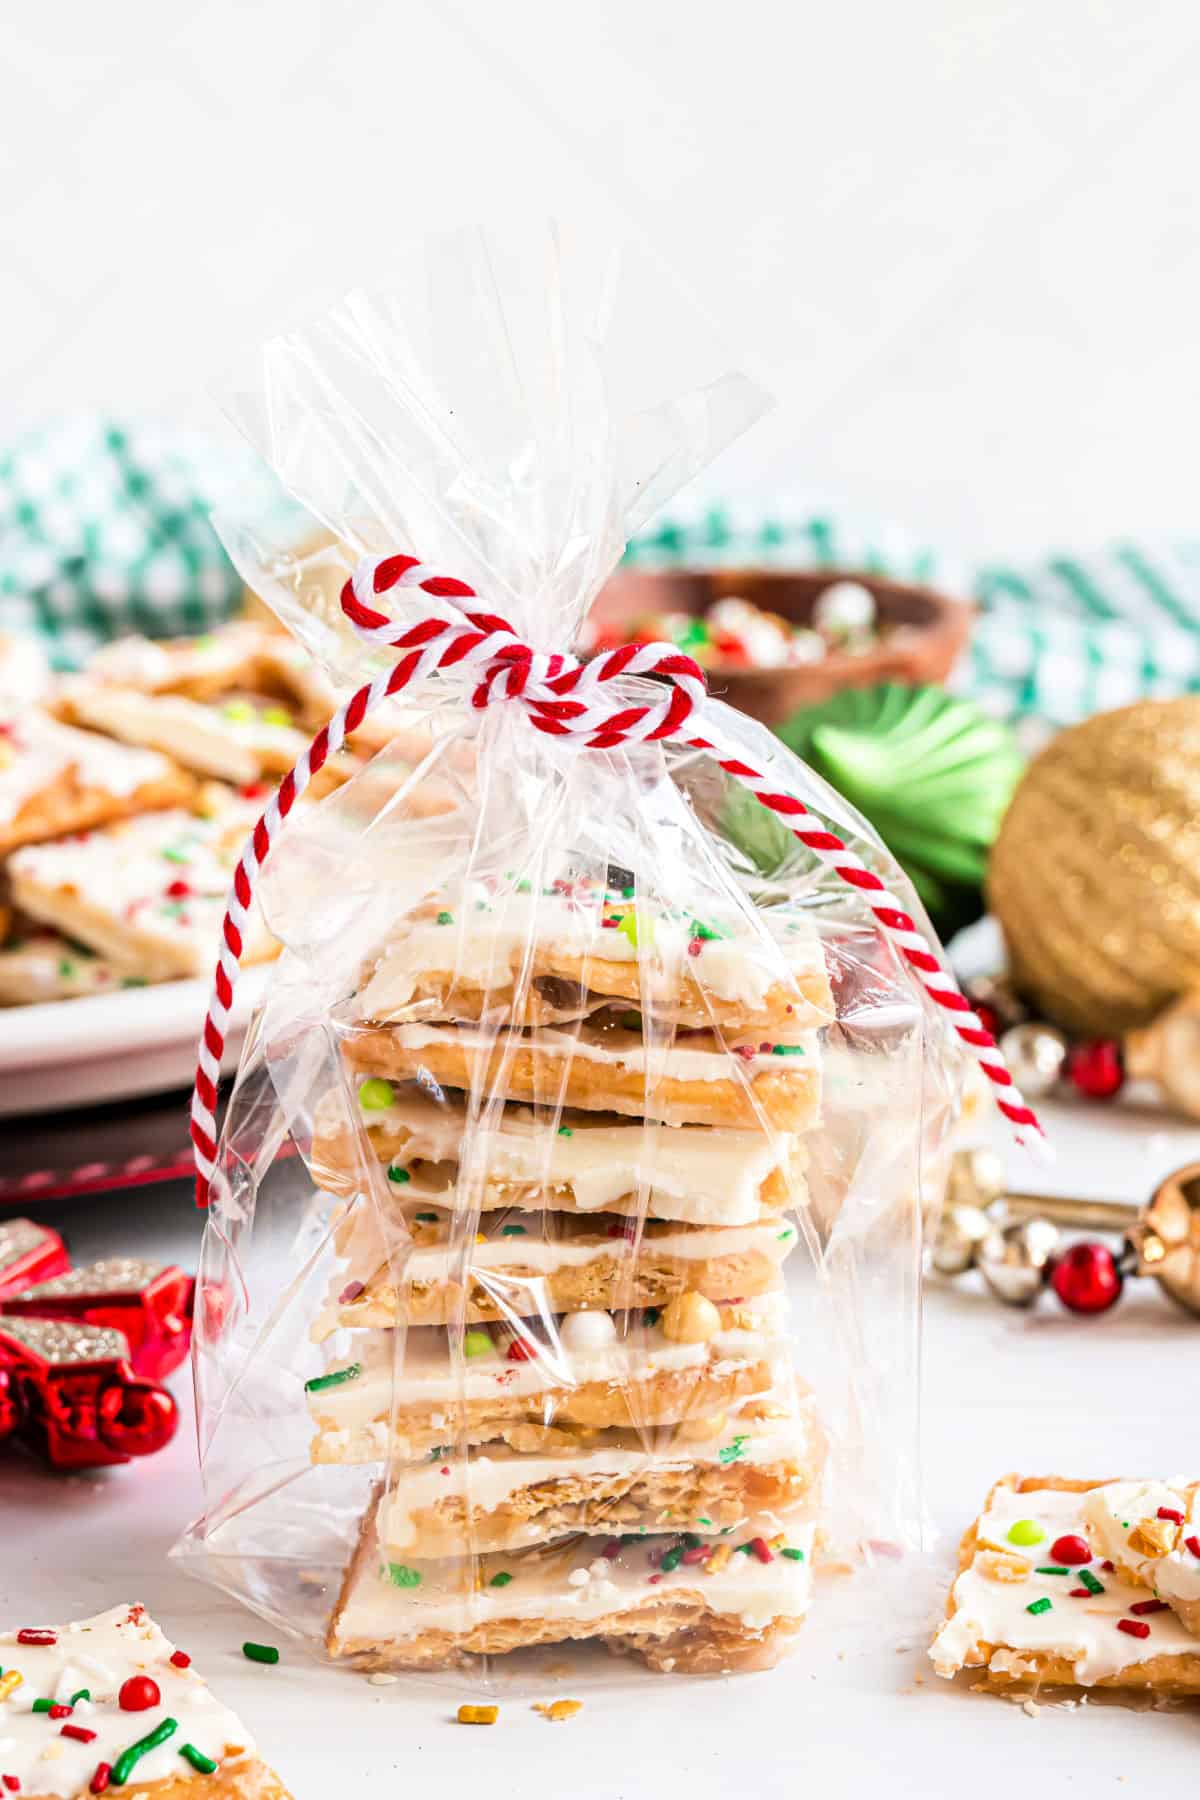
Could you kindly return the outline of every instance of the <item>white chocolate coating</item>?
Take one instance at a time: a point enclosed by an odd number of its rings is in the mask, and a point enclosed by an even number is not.
[[[1096,1495],[1047,1489],[1021,1493],[1006,1485],[998,1490],[977,1528],[979,1546],[972,1563],[954,1583],[955,1613],[941,1625],[929,1653],[939,1674],[949,1677],[964,1665],[979,1666],[978,1644],[995,1646],[989,1666],[999,1672],[1019,1665],[1022,1656],[1035,1651],[1064,1658],[1073,1666],[1077,1683],[1086,1686],[1154,1656],[1198,1653],[1200,1643],[1170,1611],[1156,1613],[1142,1621],[1150,1627],[1147,1637],[1131,1636],[1118,1629],[1119,1620],[1131,1618],[1130,1606],[1147,1600],[1147,1588],[1133,1586],[1099,1567],[1109,1554],[1105,1543],[1098,1541],[1091,1519],[1097,1508]],[[1103,1585],[1103,1593],[1071,1598],[1071,1590],[1083,1586],[1078,1566],[1064,1576],[1037,1575],[1037,1567],[1053,1566],[1052,1545],[1064,1534],[1087,1539],[1095,1554],[1088,1571]],[[1028,1561],[1030,1573],[1021,1581],[997,1581],[985,1575],[987,1553],[998,1550]],[[1014,1543],[1010,1534],[1018,1521],[1031,1521],[1044,1535],[1033,1545]],[[1049,1609],[1030,1614],[1028,1607],[1046,1597],[1052,1601]]]
[[[207,970],[214,955],[232,875],[245,836],[258,814],[256,805],[231,798],[213,818],[203,818],[180,808],[148,813],[96,830],[15,851],[8,864],[14,899],[25,912],[84,939],[95,949],[153,979]],[[246,938],[248,956],[262,955],[270,941],[256,909]]]
[[[418,978],[427,971],[453,971],[460,984],[483,988],[505,986],[517,976],[531,944],[551,948],[563,958],[591,964],[595,983],[604,992],[600,964],[641,962],[641,981],[651,992],[668,993],[685,967],[702,990],[751,1010],[761,1007],[770,988],[823,969],[820,940],[806,916],[793,910],[764,909],[757,915],[763,929],[754,935],[743,918],[712,912],[703,914],[706,928],[723,934],[696,938],[692,916],[637,903],[642,950],[629,934],[603,925],[605,892],[596,884],[583,885],[580,899],[549,891],[492,895],[484,884],[473,880],[432,909],[462,923],[438,925],[426,912],[403,921],[378,955],[373,971],[357,1000],[357,1017],[383,1022],[398,1018],[411,1001]],[[820,1021],[820,1012],[797,995],[797,1023],[807,1026]],[[649,929],[652,954],[645,948]]]
[[[806,1463],[814,1454],[813,1408],[807,1396],[801,1410],[782,1388],[773,1398],[781,1416],[762,1420],[730,1412],[721,1430],[702,1442],[691,1439],[672,1444],[673,1426],[657,1432],[607,1431],[598,1440],[557,1455],[514,1452],[501,1444],[463,1454],[451,1451],[394,1470],[378,1512],[378,1534],[388,1553],[405,1551],[418,1535],[412,1516],[449,1498],[465,1497],[472,1508],[491,1513],[523,1489],[560,1480],[632,1481],[702,1465]],[[703,1535],[717,1535],[721,1528],[711,1520],[679,1518],[679,1526]],[[535,1518],[529,1522],[526,1542],[536,1542],[543,1535]],[[671,1447],[657,1448],[660,1439]]]
[[[352,1354],[330,1365],[329,1374],[358,1365],[360,1373],[340,1384],[307,1393],[312,1413],[345,1433],[388,1418],[393,1407],[453,1406],[455,1402],[551,1393],[593,1382],[628,1387],[662,1373],[693,1369],[722,1374],[787,1352],[778,1334],[785,1316],[782,1295],[768,1295],[738,1308],[747,1325],[719,1331],[708,1343],[677,1343],[666,1338],[660,1324],[632,1323],[610,1343],[582,1350],[568,1350],[556,1337],[545,1344],[541,1354],[522,1361],[508,1360],[506,1334],[498,1327],[471,1327],[470,1338],[481,1353],[452,1358],[448,1332],[440,1327],[411,1328],[402,1335],[383,1329],[355,1333]]]
[[[83,722],[129,743],[170,751],[183,765],[205,774],[237,783],[253,781],[261,772],[264,755],[273,758],[271,766],[285,766],[297,760],[307,746],[307,736],[289,724],[266,722],[260,711],[273,703],[245,701],[256,709],[254,718],[231,717],[224,702],[209,704],[173,694],[145,694],[136,689],[81,683],[71,696],[75,714]]]
[[[584,1061],[645,1075],[653,1082],[660,1080],[696,1082],[737,1081],[739,1074],[747,1080],[765,1071],[778,1072],[789,1065],[809,1070],[819,1062],[816,1033],[799,1033],[787,1041],[794,1054],[786,1058],[768,1052],[735,1056],[733,1044],[726,1046],[710,1034],[679,1033],[669,1047],[647,1043],[638,1032],[620,1029],[594,1030],[585,1024],[577,1033],[546,1026],[522,1041],[548,1061]],[[413,1023],[392,1027],[397,1043],[410,1050],[455,1044],[486,1057],[501,1046],[504,1034],[482,1031],[470,1026]],[[700,1039],[702,1047],[688,1047]]]
[[[171,772],[167,759],[155,751],[131,748],[88,731],[79,731],[33,709],[5,715],[0,743],[0,823],[9,824],[30,800],[71,771],[81,787],[124,799],[143,786],[163,781]]]
[[[0,1667],[21,1672],[22,1682],[0,1705],[0,1776],[15,1776],[22,1795],[50,1795],[66,1800],[85,1795],[98,1763],[116,1764],[122,1752],[171,1717],[178,1727],[168,1740],[138,1759],[129,1784],[190,1778],[195,1772],[179,1752],[186,1743],[220,1764],[234,1755],[239,1762],[254,1754],[254,1741],[234,1713],[220,1702],[193,1668],[177,1668],[170,1661],[174,1646],[142,1608],[122,1605],[90,1618],[54,1628],[58,1643],[47,1647],[17,1644],[15,1631],[0,1635]],[[122,1711],[117,1700],[122,1683],[134,1675],[148,1675],[159,1687],[162,1703],[141,1711]],[[53,1720],[32,1708],[39,1697],[63,1703],[86,1687],[91,1697],[78,1703],[68,1719]],[[84,1743],[62,1736],[63,1723],[96,1732],[94,1740]]]
[[[401,1586],[388,1578],[388,1560],[376,1550],[364,1560],[346,1598],[335,1629],[338,1641],[400,1642],[426,1631],[464,1632],[489,1621],[558,1618],[587,1621],[667,1598],[678,1589],[699,1594],[714,1614],[736,1617],[748,1630],[763,1630],[778,1618],[801,1618],[806,1612],[811,1590],[814,1527],[811,1522],[765,1514],[752,1519],[725,1539],[734,1550],[722,1569],[708,1575],[696,1564],[661,1569],[662,1555],[679,1540],[673,1537],[649,1537],[620,1545],[614,1555],[603,1554],[616,1541],[603,1537],[578,1537],[518,1552],[500,1552],[478,1559],[482,1587],[475,1588],[473,1559],[421,1564],[415,1585]],[[737,1547],[758,1537],[768,1544],[782,1533],[801,1557],[792,1559],[772,1550],[768,1563]],[[490,1584],[498,1572],[513,1578],[499,1587]]]
[[[698,1126],[670,1126],[604,1118],[598,1124],[571,1117],[569,1137],[561,1132],[554,1117],[511,1105],[496,1115],[496,1125],[477,1127],[473,1141],[474,1166],[487,1169],[490,1181],[550,1186],[569,1185],[579,1211],[603,1211],[625,1195],[646,1192],[648,1214],[690,1223],[729,1226],[755,1222],[762,1212],[760,1190],[769,1176],[797,1156],[796,1135]],[[364,1123],[400,1126],[410,1133],[401,1161],[458,1162],[464,1128],[463,1110],[452,1104],[440,1105],[403,1087],[389,1108],[360,1113]],[[400,1197],[421,1197],[421,1184],[415,1181],[392,1186]],[[439,1194],[439,1204],[454,1204],[457,1194]],[[469,1183],[462,1202],[470,1205]]]
[[[1194,1494],[1185,1483],[1170,1484],[1160,1481],[1120,1481],[1105,1485],[1084,1496],[1084,1511],[1091,1539],[1101,1557],[1114,1561],[1169,1604],[1179,1602],[1186,1606],[1200,1601],[1200,1558],[1187,1548],[1185,1540],[1200,1531]],[[1151,1556],[1132,1548],[1129,1539],[1142,1519],[1156,1519],[1160,1509],[1184,1513],[1178,1546],[1164,1555]]]

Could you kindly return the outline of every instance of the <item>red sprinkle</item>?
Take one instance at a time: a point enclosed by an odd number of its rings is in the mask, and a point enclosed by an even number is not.
[[[238,791],[241,798],[248,799],[256,799],[262,797],[270,791],[267,783],[259,781],[243,784]]]
[[[606,1543],[601,1552],[602,1557],[610,1560],[615,1559],[619,1553],[621,1547],[619,1539],[611,1539]]]
[[[753,1060],[758,1053],[754,1045],[740,1045],[734,1047],[734,1053],[748,1061]]]
[[[1132,1619],[1122,1619],[1117,1622],[1117,1629],[1126,1634],[1141,1639],[1147,1638],[1150,1634],[1150,1626],[1140,1621]]]
[[[689,942],[687,948],[688,955],[692,957],[697,957],[702,953],[703,947],[703,940],[698,937],[693,937]]]
[[[1136,1615],[1147,1615],[1167,1610],[1167,1604],[1157,1599],[1149,1599],[1138,1603],[1130,1604],[1129,1612]]]
[[[365,1284],[360,1281],[351,1281],[339,1292],[339,1304],[347,1304],[354,1300],[365,1291]],[[177,1666],[187,1666],[186,1662]],[[172,1657],[172,1662],[176,1659]]]
[[[18,1644],[33,1646],[54,1646],[57,1642],[57,1635],[54,1631],[30,1628],[25,1628],[18,1631],[17,1636]]]
[[[176,1649],[171,1655],[169,1660],[173,1666],[181,1669],[185,1669],[189,1667],[191,1663],[191,1659],[189,1654],[181,1650]]]
[[[1090,1598],[1091,1596],[1088,1589],[1081,1587],[1069,1591],[1069,1597]]]
[[[1102,1572],[1114,1572],[1115,1564],[1110,1560],[1105,1560],[1101,1565]]]
[[[521,1362],[536,1359],[536,1346],[528,1340],[521,1337],[515,1337],[510,1344],[507,1353],[507,1360],[514,1362]]]
[[[169,899],[184,899],[191,897],[192,891],[190,884],[182,879],[175,879],[168,884],[164,892]]]
[[[19,1792],[21,1786],[19,1778],[13,1775],[5,1774],[2,1778],[4,1787],[11,1792]]]
[[[111,1772],[111,1764],[102,1761],[97,1766],[89,1786],[89,1791],[94,1795],[99,1795],[108,1789]]]
[[[118,1697],[120,1709],[130,1711],[146,1710],[160,1704],[161,1696],[157,1683],[147,1676],[131,1676],[121,1686]]]
[[[684,1565],[694,1565],[705,1561],[712,1555],[712,1545],[699,1545],[684,1551],[681,1560]]]
[[[750,1548],[753,1555],[762,1563],[768,1563],[773,1560],[773,1554],[764,1538],[759,1535],[750,1541]]]
[[[1080,1565],[1092,1561],[1091,1550],[1086,1540],[1077,1535],[1064,1535],[1057,1539],[1051,1548],[1050,1557],[1051,1562],[1072,1565]]]
[[[663,1578],[660,1572],[648,1577],[648,1584],[652,1585],[660,1582]]]
[[[1200,1558],[1200,1536],[1195,1535],[1191,1535],[1184,1540],[1186,1547],[1194,1557]]]
[[[70,1716],[73,1710],[71,1705],[63,1703],[58,1703],[50,1707],[48,1711],[48,1716],[51,1720],[55,1720]]]
[[[1170,1522],[1183,1525],[1185,1517],[1183,1512],[1177,1509],[1166,1507],[1160,1507],[1157,1511],[1157,1518]]]
[[[96,1731],[81,1726],[68,1724],[62,1727],[59,1735],[85,1743],[93,1741],[97,1735]]]

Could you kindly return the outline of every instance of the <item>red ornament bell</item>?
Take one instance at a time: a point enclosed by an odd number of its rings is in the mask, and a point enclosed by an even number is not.
[[[1068,1249],[1056,1262],[1051,1274],[1051,1284],[1060,1301],[1071,1310],[1082,1313],[1098,1313],[1110,1308],[1121,1295],[1123,1280],[1111,1251],[1103,1245],[1095,1243],[1079,1243]]]
[[[1121,1047],[1118,1041],[1101,1039],[1078,1044],[1068,1052],[1066,1070],[1068,1077],[1079,1092],[1091,1098],[1107,1099],[1119,1092],[1125,1081],[1125,1070]]]

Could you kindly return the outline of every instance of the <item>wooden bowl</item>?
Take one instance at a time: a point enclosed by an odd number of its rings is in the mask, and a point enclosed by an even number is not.
[[[834,569],[807,572],[759,569],[653,570],[621,569],[598,594],[590,619],[598,628],[626,629],[657,614],[680,613],[699,615],[718,599],[738,596],[797,625],[810,625],[817,598],[837,580],[854,580],[873,593],[879,625],[898,628],[862,654],[833,651],[817,663],[749,670],[714,664],[707,672],[712,693],[770,726],[780,724],[798,709],[824,701],[842,688],[871,686],[891,681],[914,685],[944,681],[968,638],[971,606],[929,588],[905,584],[856,570]]]

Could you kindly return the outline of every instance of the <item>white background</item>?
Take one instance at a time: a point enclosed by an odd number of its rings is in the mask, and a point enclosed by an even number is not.
[[[0,393],[18,416],[82,403],[177,414],[233,350],[374,271],[385,247],[431,224],[477,220],[513,206],[650,236],[764,372],[782,404],[717,474],[722,487],[844,502],[967,554],[1091,546],[1123,532],[1190,529],[1196,523],[1194,422],[1200,381],[1196,172],[1200,107],[1200,10],[1185,0],[735,0],[176,0],[45,0],[5,11],[0,77]]]

